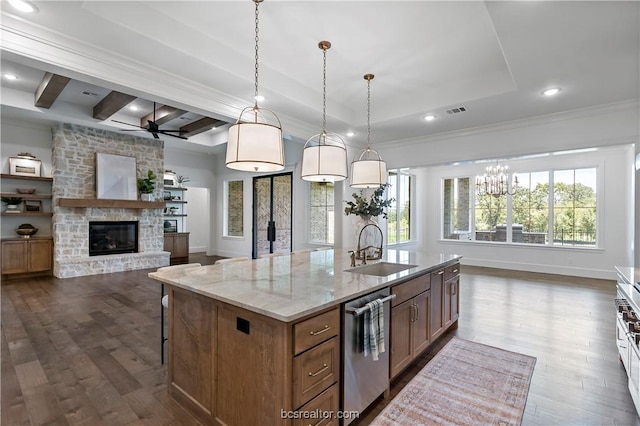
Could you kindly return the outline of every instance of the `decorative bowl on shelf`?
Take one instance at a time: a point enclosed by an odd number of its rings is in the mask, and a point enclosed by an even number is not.
[[[28,238],[33,235],[37,233],[38,229],[36,228],[17,228],[16,231],[17,234],[24,237],[24,238]]]
[[[36,189],[34,188],[17,188],[17,192],[20,194],[34,194],[36,191]]]

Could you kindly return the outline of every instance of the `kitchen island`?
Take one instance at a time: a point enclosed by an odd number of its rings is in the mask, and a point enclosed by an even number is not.
[[[433,331],[427,338],[431,343],[448,328],[457,324],[457,275],[460,256],[440,254],[435,255],[389,249],[381,262],[392,264],[389,270],[368,271],[350,266],[350,254],[345,250],[324,250],[255,260],[149,273],[150,277],[168,285],[169,303],[168,320],[169,324],[167,389],[170,395],[206,424],[298,424],[297,413],[325,414],[327,423],[336,424],[340,402],[342,367],[342,316],[346,302],[384,288],[401,289],[398,293],[412,306],[411,321],[418,317],[418,308],[408,291],[429,295],[436,278],[442,284],[427,300],[441,308],[419,317],[437,319],[426,323]],[[385,274],[398,264],[407,268],[381,276],[370,273]]]

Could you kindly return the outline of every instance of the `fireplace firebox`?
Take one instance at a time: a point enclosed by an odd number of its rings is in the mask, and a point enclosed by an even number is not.
[[[113,254],[134,253],[138,253],[138,221],[93,221],[89,223],[89,256],[93,256]]]

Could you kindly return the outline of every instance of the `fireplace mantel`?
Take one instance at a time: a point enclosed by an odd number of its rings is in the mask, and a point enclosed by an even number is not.
[[[127,200],[100,199],[90,198],[58,198],[58,204],[60,207],[81,208],[120,208],[143,209],[161,209],[165,207],[165,201],[149,201]]]

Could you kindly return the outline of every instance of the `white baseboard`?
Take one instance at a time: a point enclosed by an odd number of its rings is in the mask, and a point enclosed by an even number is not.
[[[568,266],[558,266],[537,264],[516,262],[499,261],[486,259],[476,259],[467,257],[463,257],[461,263],[464,265],[484,267],[531,272],[544,273],[562,275],[577,277],[592,278],[610,280],[616,280],[616,270],[591,269]]]

